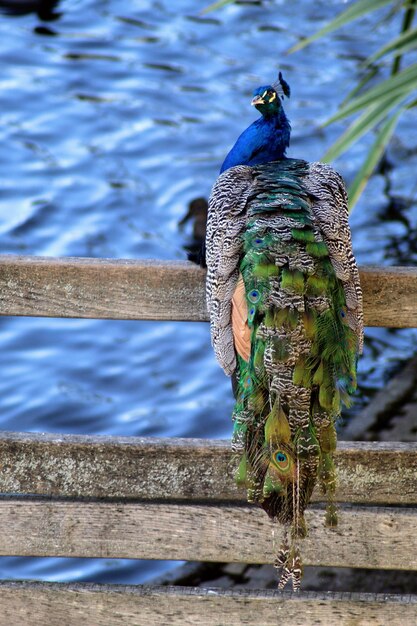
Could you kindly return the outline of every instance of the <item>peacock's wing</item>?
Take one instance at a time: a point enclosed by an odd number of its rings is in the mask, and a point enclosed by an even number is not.
[[[206,262],[207,266],[206,295],[207,305],[210,318],[212,344],[218,361],[228,376],[232,375],[236,367],[236,357],[232,325],[232,301],[239,276],[239,263],[243,248],[242,237],[246,224],[246,209],[247,201],[251,191],[253,179],[252,168],[245,166],[237,166],[229,169],[219,176],[212,190],[209,201],[206,241]]]
[[[346,299],[346,318],[349,325],[356,334],[358,341],[358,353],[362,353],[363,347],[363,314],[362,293],[357,265],[353,254],[350,228],[348,222],[348,197],[343,179],[333,168],[326,164],[318,162],[310,164],[308,174],[303,182],[313,198],[312,211],[328,249],[330,258],[337,277],[342,283]]]

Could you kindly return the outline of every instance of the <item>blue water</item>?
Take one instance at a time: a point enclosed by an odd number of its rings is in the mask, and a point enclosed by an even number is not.
[[[244,3],[201,17],[197,11],[209,2],[154,0],[67,0],[56,5],[54,19],[42,20],[34,11],[23,15],[0,14],[0,87],[1,109],[0,138],[0,244],[2,253],[125,258],[185,259],[184,247],[191,238],[191,225],[178,228],[191,198],[207,196],[223,158],[240,132],[257,116],[249,104],[253,88],[274,79],[278,66],[292,86],[292,99],[285,107],[294,127],[290,155],[316,161],[346,124],[323,129],[319,125],[331,114],[361,74],[360,62],[398,28],[399,20],[389,23],[369,17],[293,56],[284,53],[300,36],[310,34],[346,5],[338,0]],[[228,438],[232,399],[228,380],[216,364],[211,351],[207,324],[5,318],[0,320],[0,345],[3,361],[0,385],[1,429],[71,433]],[[395,264],[416,262],[415,236],[417,221],[413,203],[416,197],[416,112],[410,112],[397,131],[388,157],[395,167],[386,174],[375,176],[352,216],[354,246],[359,263]],[[171,564],[128,561],[0,558],[0,578],[141,582],[161,572]],[[356,406],[361,406],[399,364],[417,349],[416,332],[371,329],[360,373],[363,393]],[[367,138],[337,162],[338,169],[350,181],[363,159]]]

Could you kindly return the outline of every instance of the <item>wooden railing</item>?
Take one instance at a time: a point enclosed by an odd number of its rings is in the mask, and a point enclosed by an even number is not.
[[[225,562],[268,563],[273,559],[271,525],[265,513],[245,503],[245,494],[234,485],[232,458],[228,442],[185,439],[154,439],[15,433],[0,434],[0,555],[162,559]],[[17,582],[0,582],[0,625],[70,625],[253,624],[281,623],[289,624],[415,624],[417,612],[417,596],[340,593],[300,593],[297,597],[289,592],[205,590],[181,587],[132,586]],[[192,264],[84,259],[56,259],[0,256],[0,314],[124,319],[207,320],[204,301],[204,272]],[[380,569],[417,570],[416,532],[417,516],[417,444],[341,442],[336,455],[339,478],[340,525],[333,532],[323,528],[323,512],[316,503],[307,514],[310,532],[303,546],[305,564]],[[417,268],[362,268],[366,325],[417,327]],[[320,494],[314,494],[314,503],[320,502]]]
[[[0,255],[0,315],[153,320],[208,321],[204,291],[205,272],[193,264],[182,261],[165,262],[82,258],[56,258]],[[361,269],[360,273],[364,296],[365,322],[366,326],[405,327],[417,327],[417,267],[367,267]]]

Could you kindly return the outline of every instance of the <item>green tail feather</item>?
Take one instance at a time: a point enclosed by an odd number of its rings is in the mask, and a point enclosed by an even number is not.
[[[238,357],[236,402],[234,413],[233,447],[240,456],[236,480],[247,488],[249,499],[262,505],[270,516],[291,527],[292,536],[304,536],[306,529],[303,513],[317,480],[328,498],[327,523],[334,526],[337,519],[334,502],[336,475],[332,456],[336,445],[335,422],[340,413],[342,402],[348,404],[356,385],[357,342],[355,334],[346,322],[346,303],[343,288],[333,269],[326,244],[313,228],[311,201],[303,186],[303,177],[307,172],[305,162],[289,160],[253,168],[258,183],[266,189],[249,204],[249,219],[243,241],[244,254],[239,267],[245,286],[252,341],[251,356],[248,363]]]

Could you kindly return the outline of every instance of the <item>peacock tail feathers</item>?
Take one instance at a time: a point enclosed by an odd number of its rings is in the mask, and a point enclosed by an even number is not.
[[[362,347],[362,300],[357,268],[352,252],[347,216],[346,194],[342,180],[329,166],[290,159],[260,165],[234,167],[221,174],[211,193],[207,230],[207,298],[211,321],[212,342],[218,359],[227,374],[233,375],[236,400],[234,410],[232,447],[238,458],[236,481],[246,488],[248,501],[260,504],[271,518],[285,525],[288,535],[276,562],[282,569],[281,587],[292,577],[294,589],[298,587],[302,568],[297,540],[307,533],[304,512],[317,482],[327,498],[326,522],[330,527],[338,523],[334,501],[336,478],[333,455],[336,445],[335,423],[341,411],[341,404],[349,405],[356,386],[356,362]]]

